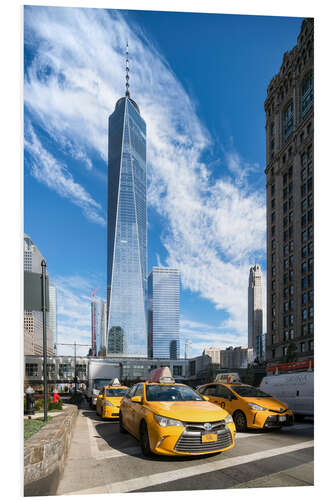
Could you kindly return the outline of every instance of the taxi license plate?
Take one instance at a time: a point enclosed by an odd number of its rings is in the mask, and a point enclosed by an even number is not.
[[[217,441],[217,434],[215,433],[208,433],[206,434],[202,434],[202,442],[213,442]]]
[[[286,421],[287,419],[287,417],[285,416],[279,416],[279,421],[282,422]]]

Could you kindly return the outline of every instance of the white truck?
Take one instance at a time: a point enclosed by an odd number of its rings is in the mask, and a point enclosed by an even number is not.
[[[96,404],[96,400],[99,393],[102,388],[110,383],[111,379],[118,378],[120,379],[120,372],[121,370],[120,363],[106,360],[107,359],[91,359],[88,364],[88,382],[85,393],[86,398],[90,404],[93,408]]]
[[[267,376],[262,379],[260,386],[261,390],[286,403],[293,412],[297,415],[310,416],[314,416],[314,372],[310,371],[306,371],[304,372],[298,372]]]

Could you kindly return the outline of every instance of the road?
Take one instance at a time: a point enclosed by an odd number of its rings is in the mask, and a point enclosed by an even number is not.
[[[161,457],[145,458],[141,453],[138,441],[128,434],[119,434],[119,422],[105,422],[87,407],[81,409],[74,428],[69,452],[65,465],[65,470],[57,491],[57,495],[74,494],[169,491],[214,489],[313,485],[313,422],[298,422],[292,427],[271,431],[253,431],[237,434],[235,448],[226,452],[202,457]]]

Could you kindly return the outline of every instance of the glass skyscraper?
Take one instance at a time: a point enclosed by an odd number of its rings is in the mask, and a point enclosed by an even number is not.
[[[162,358],[179,359],[179,309],[180,281],[179,270],[170,268],[153,267],[149,275],[148,280],[148,353],[150,358]]]
[[[107,314],[108,320],[107,343],[107,354],[147,356],[146,286],[147,266],[147,217],[146,194],[146,125],[140,114],[137,104],[130,98],[128,88],[128,71],[127,73],[126,96],[119,99],[109,120],[108,197],[108,239],[107,262]]]

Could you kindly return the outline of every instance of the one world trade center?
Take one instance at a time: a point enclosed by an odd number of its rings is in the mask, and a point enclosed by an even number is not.
[[[146,125],[134,100],[130,98],[129,85],[128,47],[126,57],[126,95],[117,101],[114,111],[109,118],[108,165],[108,203],[107,246],[107,310],[108,320],[107,343],[107,354],[130,356],[147,356],[146,295],[147,255],[147,216],[146,193]]]

